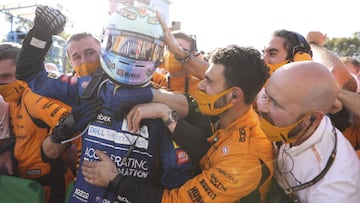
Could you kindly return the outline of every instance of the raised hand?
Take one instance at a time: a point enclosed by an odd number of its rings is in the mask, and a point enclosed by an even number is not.
[[[43,29],[44,32],[49,32],[54,35],[61,33],[64,29],[65,23],[66,25],[66,18],[59,10],[46,6],[38,6],[36,9],[34,27],[36,27],[40,29]]]
[[[312,31],[308,32],[306,39],[309,43],[314,43],[320,46],[323,46],[325,42],[327,39],[327,35],[322,33],[318,31]]]

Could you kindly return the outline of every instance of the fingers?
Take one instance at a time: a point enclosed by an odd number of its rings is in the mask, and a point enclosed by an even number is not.
[[[103,152],[103,151],[96,149],[95,151],[96,155],[101,159],[99,160],[107,160],[105,161],[111,160],[108,155]]]
[[[82,165],[82,173],[84,177],[84,180],[89,183],[93,185],[99,185],[98,180],[98,178],[96,178],[96,174],[94,173],[92,168],[83,167]]]
[[[93,172],[92,168],[91,164],[88,164],[89,161],[84,161],[82,167],[81,165],[82,173],[83,174],[85,178],[90,179],[91,179],[94,177],[94,173],[93,175],[94,171]]]
[[[91,181],[93,180],[89,178],[84,175],[84,180],[89,183],[92,184],[93,181]]]
[[[83,166],[88,167],[92,167],[93,166],[93,162],[92,161],[88,161],[84,160],[83,162]]]
[[[137,132],[140,128],[140,123],[141,119],[140,114],[141,109],[138,104],[136,106],[132,108],[126,117],[127,118],[128,126],[129,131],[133,132]]]
[[[134,106],[129,112],[126,116],[127,122],[127,127],[129,131],[133,132],[133,126],[131,121],[136,111],[136,106]]]
[[[165,20],[163,18],[158,10],[154,11],[156,12],[156,15],[162,27],[164,32],[166,33],[170,33],[170,31],[166,24]]]
[[[170,51],[171,52],[173,53],[174,52],[178,49],[179,49],[179,45],[177,43],[165,21],[162,17],[158,10],[157,12],[156,10],[156,14],[159,21],[163,29],[164,33],[164,37],[166,44],[167,44]]]
[[[94,183],[94,180],[98,179],[98,177],[96,163],[100,163],[98,162],[88,161],[84,161],[82,166],[81,167],[82,173],[86,181],[91,182],[89,183]]]

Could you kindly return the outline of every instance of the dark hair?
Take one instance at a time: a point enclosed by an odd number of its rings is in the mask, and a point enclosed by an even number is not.
[[[311,48],[309,44],[304,37],[300,34],[296,32],[290,31],[283,29],[279,30],[277,30],[273,32],[272,36],[275,37],[281,37],[285,39],[283,46],[287,52],[287,58],[285,59],[289,60],[293,59],[294,55],[294,48],[297,47],[302,47],[304,52],[305,52],[311,55],[312,57],[312,53]]]
[[[191,46],[190,45],[190,50],[191,52],[196,51],[197,51],[196,48],[196,40],[192,37],[188,35],[181,31],[173,31],[172,33],[175,38],[179,38],[184,40],[190,42]]]
[[[230,45],[226,47],[218,49],[213,52],[210,58],[210,62],[216,64],[221,64],[225,67],[224,70],[224,77],[226,81],[227,88],[231,87],[236,86],[241,88],[244,94],[244,102],[247,104],[252,104],[256,96],[262,87],[269,76],[268,68],[262,59],[259,51],[251,47],[240,47],[236,45]]]
[[[81,32],[83,33],[78,33],[74,34],[67,40],[67,44],[68,44],[72,41],[76,41],[89,37],[93,38],[94,40],[100,44],[100,41],[90,33],[86,32]]]
[[[21,46],[22,45],[14,43],[8,42],[4,42],[6,43],[0,43],[0,62],[1,60],[10,59],[14,59],[12,60],[16,61],[17,55],[19,53]]]

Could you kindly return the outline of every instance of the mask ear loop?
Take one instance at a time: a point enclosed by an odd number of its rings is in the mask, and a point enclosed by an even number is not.
[[[302,131],[303,133],[302,132],[303,135],[309,130],[313,123],[316,119],[317,118],[314,118],[313,114],[310,118],[310,123],[306,128],[306,129]],[[289,138],[293,138],[299,136],[299,133],[296,134],[291,136],[289,136]]]

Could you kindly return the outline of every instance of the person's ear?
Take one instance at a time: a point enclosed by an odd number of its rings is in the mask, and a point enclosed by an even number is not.
[[[341,102],[337,99],[333,105],[331,107],[329,111],[330,114],[335,114],[342,110],[343,107]]]
[[[238,101],[238,99],[242,97],[242,92],[241,88],[237,87],[234,87],[234,88],[231,94],[232,94],[231,96],[231,100]]]

